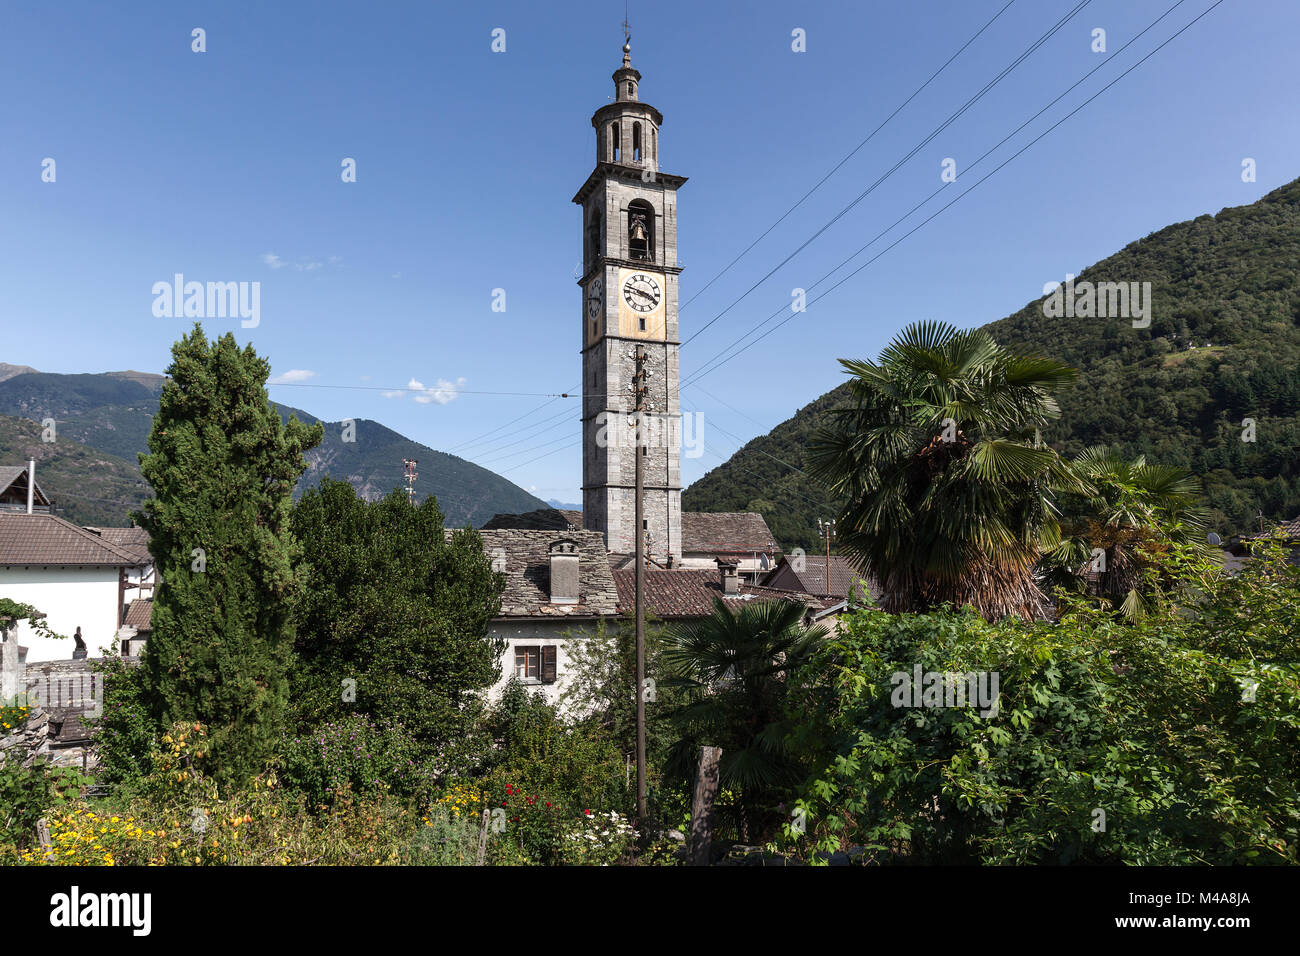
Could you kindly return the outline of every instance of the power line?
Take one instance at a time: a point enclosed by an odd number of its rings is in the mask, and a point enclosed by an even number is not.
[[[516,456],[530,452],[570,439],[570,435],[563,435],[558,438],[516,451],[507,453],[497,458],[490,458],[476,462],[482,466],[488,463],[494,463],[507,460]]]
[[[553,403],[556,399],[553,398],[505,424],[489,431],[474,439],[452,446],[452,448],[461,448],[476,444],[481,440],[516,423],[534,414],[543,408]]]
[[[1009,0],[992,17],[918,87],[883,121],[794,204],[725,267],[679,308],[684,309],[719,278],[728,271],[827,181],[869,142],[896,116],[935,80],[944,70],[988,29],[1016,0]],[[546,402],[534,409],[469,441],[453,446],[448,451],[468,447],[529,417],[552,402]],[[702,332],[703,327],[683,343],[687,344]],[[580,386],[576,386],[568,392],[573,392]],[[1076,8],[1066,19],[1073,16]]]
[[[970,187],[829,288],[804,307],[815,304],[970,193],[1125,77],[1217,7],[1224,0],[1217,0],[1212,5],[1056,122],[1035,137]],[[714,361],[784,312],[788,306],[783,306],[761,323],[708,360],[704,369],[691,375],[681,387],[687,387],[726,364],[774,332],[800,313],[795,312],[751,342],[718,361]],[[905,214],[813,284],[813,289],[931,200],[949,184],[945,184]],[[1095,72],[1105,62],[1092,70],[1015,131],[973,163],[972,168],[1017,132]],[[1148,31],[1186,0],[1179,0],[1137,36]]]
[[[854,199],[844,207],[785,258],[682,343],[688,344],[719,320],[850,211],[969,109],[1045,43],[1084,7],[1092,0],[1080,0],[1075,7],[1032,44],[959,108]]]
[[[462,389],[458,386],[441,386],[416,388],[411,386],[371,386],[305,382],[303,383],[269,383],[267,387],[290,387],[323,388],[350,390],[375,390],[379,391],[424,394],[439,392],[450,394],[454,397],[461,395],[491,395],[525,397],[545,397],[556,399],[574,397],[568,393],[555,393],[479,390]]]
[[[581,440],[576,440],[565,446],[558,448],[517,465],[504,469],[506,471],[516,471],[535,462],[564,450],[574,447],[581,444]]]
[[[725,274],[801,205],[868,143],[895,117],[938,77],[948,66],[992,25],[1016,0],[1009,1],[918,87],[883,121],[773,223],[683,304],[679,308],[684,309],[708,289],[714,282]]]
[[[533,423],[526,428],[517,429],[509,434],[496,439],[489,440],[488,444],[494,446],[485,448],[473,454],[478,455],[493,455],[500,451],[550,431],[571,421],[569,408],[559,414]],[[504,438],[508,438],[513,434],[521,433],[527,431],[525,437],[499,444]],[[550,422],[555,422],[544,429],[539,427]]]

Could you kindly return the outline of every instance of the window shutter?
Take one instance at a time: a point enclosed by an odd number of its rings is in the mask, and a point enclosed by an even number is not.
[[[557,678],[557,648],[554,646],[545,646],[541,648],[541,672],[540,676],[542,681],[548,683],[555,682]]]

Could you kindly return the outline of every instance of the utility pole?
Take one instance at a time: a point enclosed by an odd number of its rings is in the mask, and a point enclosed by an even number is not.
[[[829,576],[830,574],[830,540],[835,532],[835,520],[824,521],[819,518],[818,523],[819,531],[825,540],[825,554],[826,558],[825,571],[825,593],[827,598],[831,597]]]
[[[416,467],[419,461],[412,459],[405,459],[403,463],[405,468],[404,479],[407,485],[409,503],[414,505],[415,501],[415,496],[414,489],[417,476]]]
[[[634,424],[635,432],[635,495],[634,518],[635,558],[635,642],[636,664],[636,737],[637,792],[637,828],[643,833],[647,820],[646,739],[644,686],[645,682],[644,585],[645,568],[644,509],[644,418],[647,406],[646,359],[644,348],[638,345],[635,350],[636,369],[633,386],[635,401]]]

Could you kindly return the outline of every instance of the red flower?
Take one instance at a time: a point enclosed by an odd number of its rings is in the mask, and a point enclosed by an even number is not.
[[[513,789],[512,785],[507,784],[505,788],[507,794],[513,794]]]
[[[545,805],[547,808],[551,808],[551,802],[547,801]]]
[[[501,805],[502,807],[506,807],[507,806],[507,802],[506,801],[502,801]]]
[[[590,816],[592,811],[589,809],[587,809],[583,811],[585,815]]]

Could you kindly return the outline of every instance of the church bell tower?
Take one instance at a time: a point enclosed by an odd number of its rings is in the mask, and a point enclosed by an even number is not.
[[[602,531],[609,551],[627,555],[634,551],[635,453],[644,454],[644,528],[648,556],[663,565],[681,558],[681,516],[678,289],[676,194],[687,178],[659,170],[661,112],[639,99],[641,74],[630,65],[630,38],[624,46],[622,66],[613,73],[615,99],[597,110],[591,120],[596,136],[596,166],[572,201],[582,208],[583,248],[582,302],[583,430],[583,522],[586,529]],[[647,374],[648,438],[637,449],[632,417],[636,399],[632,389],[639,353]]]

